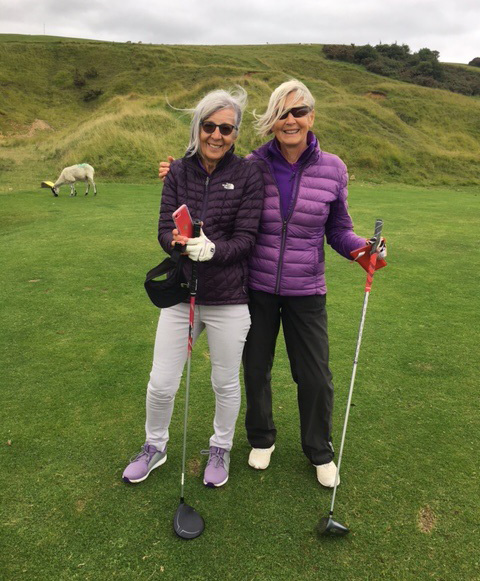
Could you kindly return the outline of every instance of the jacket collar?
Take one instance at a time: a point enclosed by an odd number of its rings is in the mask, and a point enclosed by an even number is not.
[[[321,154],[321,150],[317,139],[313,132],[309,131],[307,135],[307,148],[298,161],[302,164],[315,162]],[[275,148],[280,156],[281,154],[280,149],[276,142],[276,139],[274,138],[251,153],[256,157],[268,162],[272,155],[274,155]]]
[[[204,174],[205,175],[212,175],[216,173],[222,169],[226,166],[229,165],[233,158],[235,158],[234,151],[235,148],[233,144],[232,146],[221,159],[213,171],[212,174],[208,174],[202,164],[200,156],[196,153],[192,156],[185,155],[183,159],[186,164]]]

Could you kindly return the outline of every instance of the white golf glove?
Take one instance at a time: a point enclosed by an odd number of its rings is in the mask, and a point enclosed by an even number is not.
[[[381,260],[386,258],[387,256],[387,251],[386,242],[384,238],[382,237],[379,244],[377,248],[378,255],[377,258]],[[375,241],[375,237],[370,238],[372,239],[367,240],[367,245],[372,245]]]
[[[215,244],[208,239],[204,234],[203,229],[200,229],[200,236],[195,238],[188,238],[186,246],[186,251],[188,255],[191,260],[201,262],[210,260],[214,256],[215,250]]]

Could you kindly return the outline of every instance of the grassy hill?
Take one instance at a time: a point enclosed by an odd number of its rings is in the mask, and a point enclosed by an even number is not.
[[[168,107],[165,96],[176,107],[192,106],[207,90],[239,83],[247,89],[250,99],[237,150],[243,155],[261,143],[251,128],[252,109],[263,110],[272,89],[289,77],[298,77],[309,86],[317,100],[315,131],[323,149],[341,155],[356,179],[378,182],[399,182],[422,185],[438,184],[455,185],[480,183],[480,99],[407,84],[366,72],[354,64],[329,61],[323,56],[320,45],[202,46],[149,45],[105,42],[42,36],[0,35],[0,191],[20,185],[34,188],[42,179],[54,179],[65,165],[87,161],[96,168],[98,181],[146,182],[156,180],[158,161],[168,155],[181,156],[188,139],[189,118]]]

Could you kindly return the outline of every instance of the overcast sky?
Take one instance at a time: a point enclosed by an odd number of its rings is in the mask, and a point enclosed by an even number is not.
[[[480,0],[200,0],[47,0],[0,0],[0,33],[39,34],[124,42],[128,41],[159,44],[231,44],[314,43],[365,44],[392,43],[407,44],[413,52],[425,47],[440,51],[440,61],[467,63],[475,57],[480,57]]]

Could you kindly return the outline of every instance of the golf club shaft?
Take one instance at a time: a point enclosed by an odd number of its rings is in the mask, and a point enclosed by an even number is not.
[[[181,489],[181,494],[180,501],[184,503],[184,485],[185,479],[186,457],[187,423],[188,417],[190,384],[191,364],[191,360],[193,345],[193,333],[196,297],[198,277],[198,264],[195,260],[192,265],[192,271],[190,283],[190,299],[189,322],[188,340],[187,349],[187,368],[186,381],[185,404],[184,420],[183,439],[182,462]],[[193,237],[198,237],[200,234],[201,223],[196,219],[193,224]]]
[[[371,250],[369,267],[367,275],[364,300],[361,318],[358,335],[350,385],[343,428],[339,454],[330,511],[330,516],[333,515],[338,479],[339,476],[348,422],[355,379],[358,361],[362,338],[368,302],[374,275],[378,253],[377,252],[378,245],[380,241],[383,224],[383,220],[376,220],[375,227],[375,240]]]
[[[365,320],[369,296],[370,292],[366,292],[365,294],[357,342],[349,391],[343,428],[339,454],[337,465],[337,470],[331,504],[330,513],[330,517],[333,513],[338,479],[341,464],[346,433],[350,410],[357,367]]]
[[[186,380],[185,403],[184,421],[183,440],[182,463],[181,490],[181,503],[184,499],[184,485],[185,477],[186,455],[187,424],[188,417],[189,397],[190,385],[191,363],[192,344],[195,301],[195,297],[193,296],[190,301],[190,315],[189,330],[188,345],[187,368]]]

